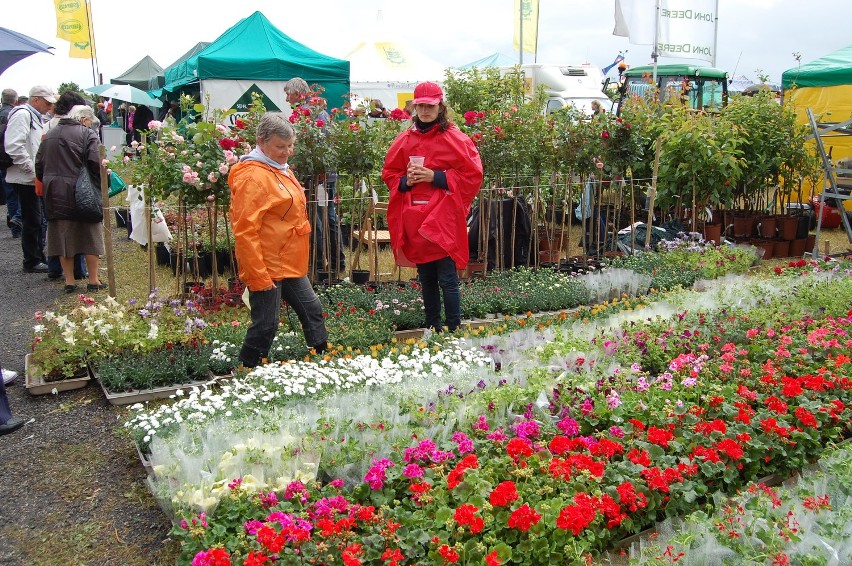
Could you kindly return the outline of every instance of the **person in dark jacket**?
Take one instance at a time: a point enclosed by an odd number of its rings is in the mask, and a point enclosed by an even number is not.
[[[89,273],[87,291],[96,291],[106,287],[100,283],[98,272],[99,256],[104,253],[103,230],[101,222],[93,223],[84,222],[76,218],[75,195],[75,185],[81,168],[84,164],[88,169],[95,186],[100,186],[99,136],[91,128],[96,119],[94,112],[89,106],[79,105],[72,108],[68,115],[45,135],[35,159],[36,178],[44,184],[45,213],[48,221],[47,244],[47,254],[59,256],[65,278],[65,291],[71,293],[77,290],[73,274],[73,259],[75,254],[84,254]]]

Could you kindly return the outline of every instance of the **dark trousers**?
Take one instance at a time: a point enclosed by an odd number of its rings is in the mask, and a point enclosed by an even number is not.
[[[11,412],[6,392],[5,385],[2,378],[2,372],[0,372],[0,425],[4,424],[12,418]]]
[[[20,209],[17,194],[10,184],[5,181],[6,170],[0,170],[0,184],[2,187],[3,195],[7,209],[7,223],[14,218],[20,220]],[[13,228],[13,232],[17,232],[17,228]]]
[[[74,279],[83,279],[88,277],[88,271],[85,259],[85,254],[76,254],[74,257]],[[48,273],[54,275],[58,278],[64,273],[58,256],[47,256]]]
[[[21,236],[21,242],[23,254],[23,268],[32,269],[40,263],[46,263],[44,252],[44,239],[42,227],[43,216],[42,211],[41,197],[37,196],[33,185],[15,184],[10,184],[15,191],[19,202],[23,226]]]
[[[339,221],[336,211],[336,206],[333,201],[335,190],[335,181],[327,181],[326,185],[327,207],[316,206],[316,218],[312,225],[312,248],[314,255],[314,264],[318,270],[323,270],[328,266],[328,271],[342,272],[345,268],[345,258]],[[327,252],[328,260],[327,265],[323,258]]]
[[[270,348],[279,325],[281,302],[282,298],[294,309],[300,321],[307,345],[320,351],[325,351],[328,336],[323,317],[322,306],[307,277],[279,280],[273,289],[249,292],[249,300],[251,308],[251,323],[247,331],[239,356],[242,363],[247,367],[254,367],[260,364],[264,358],[268,358]]]
[[[427,327],[440,331],[443,327],[441,319],[441,293],[443,293],[443,302],[446,324],[450,331],[456,330],[461,323],[460,302],[460,291],[457,270],[454,262],[449,256],[438,260],[423,264],[417,264],[418,273],[422,288],[422,293]]]

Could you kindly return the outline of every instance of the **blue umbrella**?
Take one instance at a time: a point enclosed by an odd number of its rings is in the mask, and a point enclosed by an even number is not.
[[[33,54],[42,52],[46,53],[50,53],[49,49],[53,49],[53,47],[22,34],[8,29],[0,27],[0,74],[17,62]]]
[[[83,88],[83,91],[106,98],[115,99],[135,104],[139,104],[158,108],[162,106],[162,102],[150,96],[148,93],[130,85],[106,84]]]

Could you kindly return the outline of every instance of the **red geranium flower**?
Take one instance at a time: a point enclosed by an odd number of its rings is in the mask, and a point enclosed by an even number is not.
[[[530,457],[533,453],[532,445],[530,441],[526,439],[517,437],[510,440],[506,448],[508,455],[516,461],[521,457]]]
[[[815,417],[816,416],[804,407],[797,407],[794,413],[797,419],[801,422],[806,426],[814,428],[818,428],[818,423]]]
[[[511,513],[508,522],[508,527],[517,529],[524,532],[529,531],[529,529],[540,521],[541,515],[535,511],[536,510],[525,503],[520,507]]]
[[[457,563],[460,557],[458,553],[450,547],[444,543],[439,549],[439,554],[449,563]]]
[[[668,448],[669,442],[674,439],[674,435],[668,430],[651,426],[648,428],[647,437],[649,442],[653,443],[665,448]]]
[[[492,506],[499,507],[507,506],[512,502],[519,498],[514,481],[504,481],[497,485],[490,495],[489,500]]]

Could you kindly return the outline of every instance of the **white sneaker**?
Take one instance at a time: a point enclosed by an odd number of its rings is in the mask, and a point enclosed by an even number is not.
[[[14,371],[10,370],[2,369],[2,373],[3,381],[4,385],[8,385],[17,379],[18,373]]]

